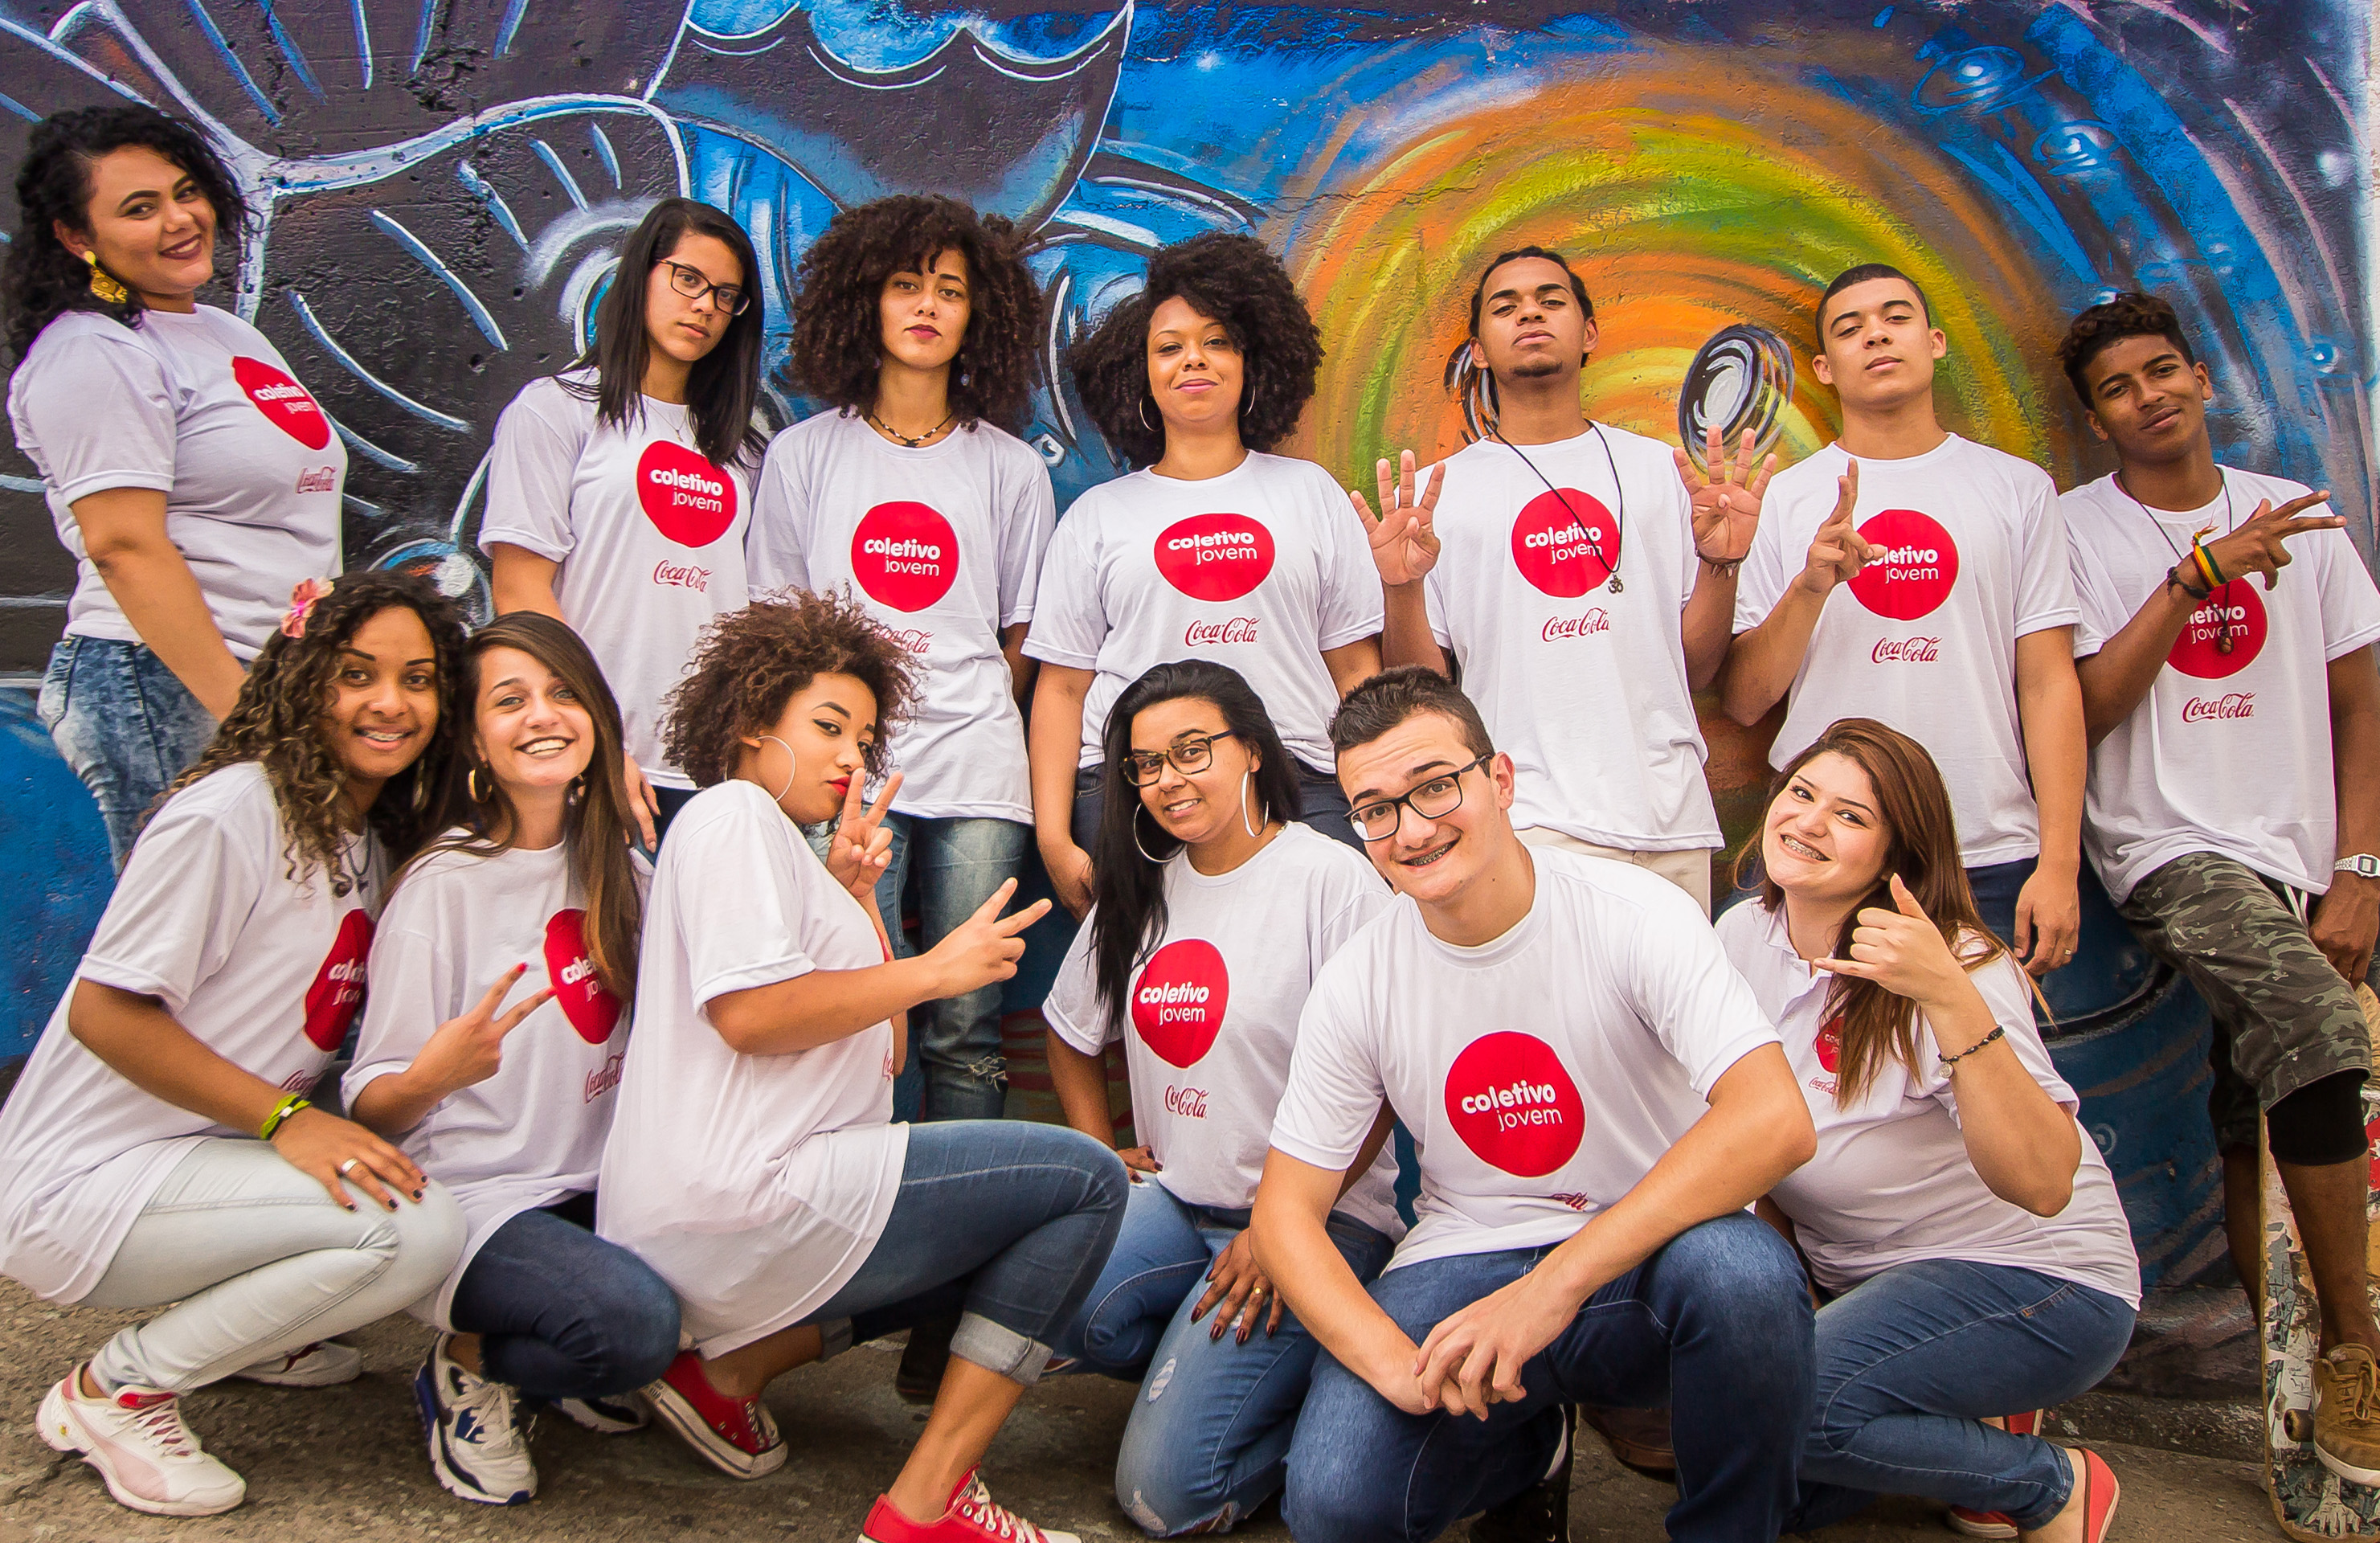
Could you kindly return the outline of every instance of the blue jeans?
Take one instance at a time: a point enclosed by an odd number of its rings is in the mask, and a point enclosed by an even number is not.
[[[625,1392],[660,1379],[678,1352],[679,1306],[670,1287],[636,1254],[594,1235],[592,1195],[581,1195],[549,1209],[524,1211],[504,1223],[487,1239],[464,1272],[452,1298],[450,1318],[458,1330],[480,1335],[482,1368],[486,1376],[538,1399],[592,1398]]]
[[[1815,1415],[1801,1453],[1801,1497],[1787,1531],[1814,1530],[1851,1516],[1879,1493],[1917,1495],[2009,1516],[2021,1529],[2044,1525],[2068,1500],[2073,1477],[2066,1455],[2046,1440],[1982,1426],[1978,1419],[2060,1403],[2090,1390],[2113,1367],[2129,1341],[2135,1312],[2118,1297],[2021,1268],[1929,1259],[1888,1269],[1828,1305],[1816,1317],[1817,1394]]]
[[[1493,1405],[1487,1419],[1402,1413],[1328,1354],[1319,1359],[1290,1452],[1283,1516],[1300,1543],[1434,1539],[1456,1521],[1512,1498],[1545,1477],[1558,1452],[1568,1403],[1670,1408],[1681,1496],[1665,1518],[1670,1538],[1774,1543],[1795,1497],[1795,1464],[1813,1403],[1812,1313],[1799,1260],[1777,1233],[1745,1212],[1694,1225],[1588,1298],[1570,1325],[1523,1369],[1524,1400]],[[1370,1295],[1417,1344],[1439,1321],[1529,1272],[1551,1248],[1440,1257],[1389,1270],[1370,1286]]]
[[[2014,947],[2014,924],[2017,903],[2023,884],[2030,880],[2037,867],[2037,858],[2028,857],[2010,862],[1970,868],[1966,872],[1981,920],[2004,943]]]
[[[935,946],[982,905],[1005,881],[1020,876],[1031,841],[1030,826],[997,818],[925,819],[892,812],[884,823],[892,835],[888,867],[877,888],[878,904],[897,956],[906,958]],[[1007,1077],[1000,1034],[1003,985],[995,982],[962,995],[924,1003],[909,1011],[911,1062],[895,1084],[896,1107],[914,1107],[918,1122],[1002,1117]],[[903,929],[902,897],[905,881],[915,869],[921,927],[917,944]]]
[[[866,1340],[933,1316],[947,1306],[962,1308],[951,1353],[1026,1386],[1037,1380],[1059,1330],[1068,1323],[1106,1261],[1121,1224],[1128,1181],[1121,1160],[1104,1144],[1065,1127],[1004,1120],[950,1122],[911,1127],[899,1190],[883,1233],[857,1273],[806,1321],[826,1327],[831,1346],[842,1341],[844,1319],[852,1341]]]
[[[1191,1320],[1214,1259],[1247,1227],[1249,1211],[1189,1206],[1154,1181],[1132,1185],[1120,1237],[1096,1284],[1053,1348],[1088,1369],[1139,1382],[1149,1372],[1123,1437],[1115,1480],[1118,1504],[1153,1537],[1230,1527],[1281,1486],[1292,1433],[1319,1346],[1292,1315],[1269,1337],[1259,1321],[1245,1345],[1228,1329],[1220,1341],[1210,1337],[1216,1308],[1204,1322]],[[1360,1282],[1370,1283],[1392,1252],[1390,1239],[1361,1222],[1334,1214],[1327,1225],[1333,1242]]]
[[[1295,765],[1303,805],[1297,818],[1319,832],[1348,844],[1361,854],[1367,850],[1352,827],[1349,801],[1333,773],[1318,771],[1300,762]],[[1078,769],[1070,824],[1071,834],[1078,846],[1096,859],[1098,833],[1104,802],[1104,766],[1094,765]]]
[[[196,760],[213,736],[218,722],[145,644],[68,635],[55,646],[40,689],[36,710],[64,760],[91,791],[104,823],[115,868],[120,873],[150,808],[176,777]]]

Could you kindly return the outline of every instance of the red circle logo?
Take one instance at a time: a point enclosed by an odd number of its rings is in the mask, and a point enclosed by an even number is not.
[[[581,1039],[590,1045],[602,1045],[610,1039],[621,1012],[621,1002],[605,987],[593,965],[584,939],[585,912],[576,907],[555,912],[547,924],[543,952],[549,980],[564,1014]]]
[[[1160,572],[1179,592],[1196,600],[1218,602],[1236,600],[1249,593],[1269,577],[1276,556],[1273,538],[1263,524],[1245,515],[1210,514],[1188,517],[1167,528],[1156,540],[1152,556]]]
[[[855,576],[865,592],[879,602],[907,614],[923,610],[941,601],[953,585],[958,565],[958,543],[952,525],[931,506],[920,503],[898,501],[877,504],[859,521],[851,543],[851,562]]]
[[[1130,1014],[1136,1031],[1152,1052],[1171,1065],[1186,1069],[1203,1059],[1216,1040],[1228,1003],[1228,973],[1221,954],[1210,942],[1189,938],[1165,945],[1152,956],[1135,983]]]
[[[698,549],[717,541],[734,522],[737,510],[736,489],[728,474],[695,452],[665,440],[650,443],[638,460],[636,489],[644,512],[664,537],[680,545]]]
[[[1911,509],[1886,509],[1858,527],[1860,536],[1883,553],[1848,581],[1853,596],[1873,614],[1891,620],[1909,621],[1925,617],[1941,605],[1953,589],[1959,572],[1959,555],[1949,534],[1940,523],[1925,514]]]
[[[2266,640],[2268,626],[2265,606],[2253,585],[2236,581],[2226,584],[2194,610],[2168,653],[2167,663],[2183,674],[2202,679],[2220,679],[2235,674],[2255,661]],[[2227,634],[2232,647],[2227,653],[2221,646]]]
[[[1823,1069],[1829,1074],[1838,1073],[1840,1051],[1840,1035],[1843,1018],[1838,1014],[1824,1022],[1815,1034],[1814,1048]]]
[[[333,431],[326,416],[308,392],[283,371],[254,358],[235,356],[231,363],[236,382],[262,414],[275,425],[309,449],[321,450],[329,443]]]
[[[374,926],[367,913],[359,908],[348,911],[340,924],[332,945],[304,999],[303,1034],[319,1050],[329,1053],[339,1049],[364,995],[368,956]]]
[[[1542,493],[1528,503],[1514,522],[1511,540],[1513,559],[1521,574],[1538,589],[1556,598],[1577,598],[1606,583],[1620,562],[1621,530],[1609,510],[1596,498],[1573,488]]]
[[[1453,1128],[1475,1157],[1504,1172],[1524,1177],[1538,1177],[1560,1170],[1577,1151],[1584,1135],[1584,1103],[1569,1074],[1548,1043],[1524,1032],[1498,1031],[1473,1041],[1457,1056],[1446,1078],[1446,1111]]]

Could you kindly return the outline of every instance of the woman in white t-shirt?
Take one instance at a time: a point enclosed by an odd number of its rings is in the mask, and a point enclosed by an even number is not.
[[[491,560],[495,611],[533,610],[569,623],[588,643],[621,705],[625,726],[629,816],[649,849],[695,786],[662,753],[660,730],[663,699],[679,679],[703,624],[747,600],[744,542],[764,438],[756,425],[763,344],[758,261],[747,233],[722,211],[689,199],[660,200],[624,242],[586,350],[567,372],[529,383],[500,416],[486,468],[487,493],[479,542]]]
[[[922,947],[931,948],[1023,869],[1033,829],[1022,703],[1031,688],[1034,666],[1021,652],[1055,505],[1041,456],[1016,438],[1033,392],[1041,297],[1005,225],[946,197],[898,195],[839,213],[804,258],[788,368],[795,383],[830,408],[777,435],[765,458],[746,549],[753,592],[783,589],[848,590],[918,661],[918,686],[894,759],[905,778],[878,901],[898,955],[915,951],[901,925],[904,889],[914,880]],[[926,1005],[912,1020],[918,1073],[905,1071],[895,1103],[923,1120],[1000,1117],[1006,1091],[998,989]]]
[[[1051,1078],[1072,1126],[1106,1143],[1114,1136],[1103,1057],[1108,1042],[1123,1041],[1137,1146],[1122,1155],[1136,1174],[1115,1251],[1057,1346],[1081,1367],[1136,1381],[1154,1377],[1125,1428],[1115,1480],[1118,1501],[1153,1537],[1229,1528],[1282,1484],[1287,1449],[1318,1345],[1286,1309],[1255,1259],[1248,1221],[1308,988],[1325,959],[1390,901],[1390,892],[1369,862],[1286,816],[1299,802],[1297,772],[1257,695],[1234,671],[1206,660],[1160,664],[1126,687],[1107,719],[1103,813],[1095,862],[1095,905],[1062,965],[1045,1005]],[[1384,1114],[1326,1226],[1359,1282],[1372,1281],[1402,1234]]]
[[[2031,988],[2005,944],[1982,925],[1961,864],[1949,795],[1933,760],[1916,740],[1871,719],[1834,723],[1779,772],[1747,869],[1759,898],[1729,910],[1716,926],[1728,955],[1776,1023],[1818,1130],[1817,1154],[1760,1202],[1763,1213],[1799,1245],[1825,1303],[1816,1318],[1817,1415],[1801,1457],[1802,1497],[1789,1531],[1811,1530],[1849,1515],[1879,1492],[1927,1495],[1951,1503],[1953,1526],[1973,1536],[2098,1541],[2114,1513],[2119,1487],[2102,1458],[1984,1422],[2061,1401],[2091,1389],[2115,1364],[2128,1341],[2141,1291],[2137,1261],[2113,1180],[2034,1028]]]
[[[118,105],[62,112],[36,126],[18,174],[19,217],[0,280],[8,342],[19,360],[7,394],[15,441],[37,468],[57,532],[77,567],[63,638],[52,651],[39,710],[63,757],[94,795],[119,869],[155,797],[198,756],[239,697],[244,668],[267,643],[294,584],[339,572],[342,492],[348,458],[331,420],[254,326],[195,298],[214,277],[218,235],[229,237],[236,258],[254,222],[233,176],[201,130],[142,105]]]
[[[401,874],[377,927],[370,963],[373,984],[343,1091],[355,1119],[392,1140],[457,1198],[469,1230],[462,1254],[443,1285],[413,1308],[441,1330],[414,1381],[435,1477],[457,1497],[495,1505],[528,1500],[538,1486],[519,1398],[554,1403],[577,1423],[603,1433],[642,1427],[643,1409],[623,1396],[661,1376],[677,1352],[680,1319],[671,1288],[633,1253],[594,1236],[594,1186],[627,1041],[648,865],[626,845],[620,711],[586,646],[562,622],[526,611],[500,617],[470,638],[461,706],[472,716],[454,789],[462,820]]]
[[[1160,250],[1151,261],[1143,293],[1117,305],[1067,357],[1080,395],[1110,446],[1136,471],[1082,494],[1051,540],[1025,651],[1041,662],[1029,733],[1038,847],[1062,902],[1079,917],[1089,906],[1106,716],[1124,686],[1159,662],[1202,657],[1235,669],[1262,698],[1300,773],[1303,816],[1319,832],[1356,847],[1326,728],[1341,697],[1379,669],[1383,598],[1362,531],[1345,518],[1344,493],[1320,466],[1268,453],[1291,434],[1313,392],[1321,353],[1318,331],[1281,264],[1252,237],[1208,233]]]
[[[866,1520],[872,1543],[949,1543],[1044,1536],[992,1501],[974,1469],[1108,1256],[1127,1185],[1113,1152],[1075,1132],[1021,1121],[891,1122],[891,1094],[906,1009],[1014,977],[1024,929],[1048,912],[1046,900],[1003,918],[1010,883],[925,955],[894,960],[872,899],[890,838],[857,790],[885,761],[884,725],[899,721],[914,688],[909,657],[854,600],[805,593],[754,603],[712,624],[671,705],[667,744],[703,789],[682,812],[660,855],[647,913],[632,1037],[600,1175],[600,1234],[641,1254],[676,1291],[692,1345],[646,1393],[656,1414],[725,1473],[754,1478],[782,1466],[787,1452],[760,1396],[773,1378],[833,1350],[959,1309],[949,1365],[910,1458]],[[828,860],[820,861],[797,827],[844,816]]]
[[[437,829],[456,716],[448,710],[465,640],[455,609],[419,578],[373,571],[305,585],[253,664],[231,714],[141,833],[96,932],[0,1117],[0,1270],[48,1300],[115,1310],[172,1307],[119,1333],[46,1392],[37,1420],[42,1441],[91,1462],[122,1504],[154,1515],[209,1515],[238,1505],[246,1488],[183,1424],[179,1396],[233,1375],[298,1387],[345,1381],[360,1370],[356,1352],[326,1341],[406,1306],[448,1272],[465,1236],[461,1210],[401,1150],[304,1098],[337,1055],[364,991],[367,959],[384,873]]]

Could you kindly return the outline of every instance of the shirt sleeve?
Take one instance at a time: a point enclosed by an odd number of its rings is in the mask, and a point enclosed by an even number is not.
[[[1790,577],[1785,566],[1785,543],[1783,529],[1792,516],[1791,496],[1781,497],[1773,481],[1745,560],[1739,570],[1733,632],[1739,636],[1753,630],[1765,622],[1782,598]]]
[[[999,625],[1002,628],[1031,621],[1035,614],[1041,570],[1056,523],[1054,494],[1047,466],[1028,451],[1031,465],[1024,466],[1026,456],[1015,457],[1021,472],[1003,480],[1002,505],[1000,511]]]
[[[1088,494],[1055,527],[1039,576],[1035,613],[1023,651],[1029,657],[1065,667],[1095,670],[1099,654],[1111,628],[1099,596],[1099,547],[1095,509],[1085,508]]]
[[[1699,557],[1694,537],[1692,495],[1671,468],[1665,466],[1662,469],[1666,474],[1656,484],[1663,506],[1671,511],[1681,533],[1678,603],[1681,613],[1691,601],[1699,576]]]
[[[1106,1044],[1119,1039],[1104,999],[1098,990],[1091,954],[1092,925],[1087,915],[1065,954],[1043,1004],[1043,1018],[1063,1041],[1085,1055],[1099,1056]]]
[[[2032,996],[2021,970],[2010,956],[2004,955],[1970,974],[1998,1026],[2027,1071],[2053,1101],[2073,1113],[2079,1111],[2079,1097],[2058,1074],[2035,1027]],[[1929,1018],[1916,1049],[1921,1059],[1919,1081],[1956,1122],[1959,1113],[1950,1074],[1940,1065],[1938,1056],[1942,1051]],[[1949,1047],[1953,1051],[1967,1048],[1962,1045]]]
[[[2380,592],[2345,530],[2326,530],[2313,533],[2322,559],[2318,571],[2325,662],[2337,660],[2380,638]],[[2333,514],[2329,504],[2308,512],[2309,516]]]
[[[379,1077],[407,1071],[441,1024],[451,1015],[450,961],[443,961],[431,933],[434,923],[426,893],[413,885],[401,885],[373,936],[367,978],[370,982],[352,1064],[341,1080],[342,1100],[349,1109],[362,1089]]]
[[[264,833],[212,799],[196,800],[188,792],[168,802],[143,831],[76,974],[81,978],[137,994],[160,998],[169,1014],[182,1014],[198,988],[232,964],[249,918],[262,895],[268,861],[277,875],[281,846],[277,830]]]
[[[776,436],[765,456],[746,536],[747,587],[756,596],[771,591],[810,589],[805,541],[809,523],[809,502],[800,457],[789,430]]]
[[[18,413],[30,433],[50,487],[65,504],[104,491],[129,487],[170,492],[175,483],[176,425],[173,398],[159,361],[129,335],[91,330],[69,340],[72,346],[40,349],[21,366],[14,393]]]
[[[819,967],[799,943],[803,902],[791,869],[793,836],[780,817],[771,830],[742,808],[733,804],[697,822],[681,820],[672,827],[671,841],[683,848],[672,854],[659,881],[673,883],[679,940],[686,954],[694,1005],[698,1011],[722,995],[796,978]]]
[[[481,551],[492,554],[497,543],[517,546],[559,563],[576,547],[570,504],[576,468],[588,435],[582,417],[567,409],[579,405],[558,382],[550,379],[530,383],[505,409],[498,420],[490,455],[485,511],[479,543]]]
[[[1318,966],[1335,955],[1348,941],[1390,905],[1393,894],[1364,858],[1357,858],[1348,864],[1332,863],[1329,881],[1321,888],[1313,954]]]
[[[1384,596],[1378,574],[1349,505],[1327,470],[1305,462],[1311,468],[1316,504],[1312,516],[1322,537],[1321,592],[1318,628],[1318,648],[1327,651],[1380,634],[1384,627]]]
[[[2020,540],[2015,634],[2019,637],[2056,627],[2078,626],[2078,612],[2064,521],[2051,480],[2038,468],[2028,467],[2018,488]]]
[[[2096,654],[2131,619],[2101,557],[2082,540],[2070,524],[2067,532],[2069,567],[2077,606],[2073,654],[2079,660]]]
[[[1303,1011],[1286,1083],[1276,1111],[1269,1145],[1289,1156],[1327,1171],[1342,1172],[1353,1164],[1378,1115],[1386,1089],[1375,1055],[1377,1026],[1366,1024],[1359,976],[1352,956],[1343,954],[1319,972]]]
[[[1742,1057],[1763,1045],[1779,1043],[1778,1032],[1693,901],[1672,886],[1654,890],[1627,957],[1634,965],[1631,985],[1636,1011],[1672,1058],[1684,1069],[1694,1090],[1706,1099],[1719,1077]]]

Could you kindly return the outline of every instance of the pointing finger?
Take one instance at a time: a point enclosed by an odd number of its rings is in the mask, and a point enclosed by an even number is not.
[[[1046,897],[1010,916],[1002,918],[995,924],[1004,935],[1013,937],[1032,926],[1050,911],[1050,903]]]
[[[978,910],[972,918],[989,922],[997,919],[1001,910],[1017,888],[1018,881],[1013,877],[1004,881]]]
[[[889,777],[874,801],[866,807],[865,817],[871,821],[878,820],[892,801],[905,778],[905,773],[895,770]],[[851,790],[857,793],[862,787],[862,779],[855,775]]]

